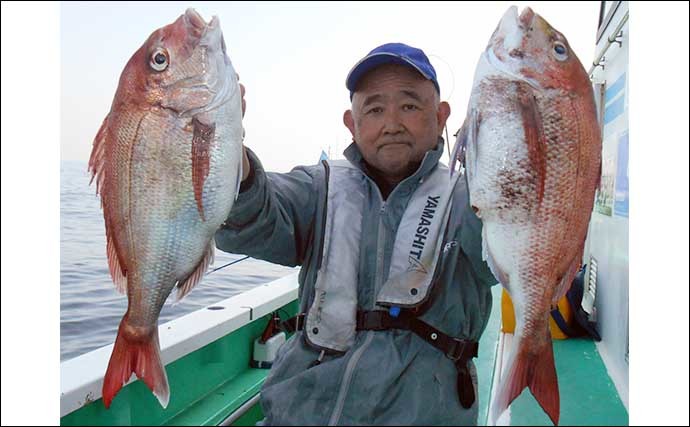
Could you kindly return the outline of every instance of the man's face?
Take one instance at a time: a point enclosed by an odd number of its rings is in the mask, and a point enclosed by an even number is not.
[[[351,132],[367,164],[375,169],[385,179],[398,182],[414,172],[428,150],[435,148],[437,140],[450,113],[450,108],[446,102],[439,103],[437,92],[432,82],[426,79],[410,67],[394,64],[388,64],[376,68],[365,75],[359,83],[352,100],[352,110],[345,111],[344,122]]]

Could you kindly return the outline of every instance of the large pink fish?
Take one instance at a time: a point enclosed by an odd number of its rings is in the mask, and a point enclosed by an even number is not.
[[[495,421],[514,399],[527,387],[554,423],[559,421],[559,393],[549,326],[549,312],[566,292],[581,264],[584,244],[600,173],[601,153],[601,137],[591,84],[583,67],[563,35],[550,26],[543,18],[527,8],[518,16],[517,7],[511,7],[502,18],[477,66],[467,117],[459,135],[452,159],[464,157],[471,204],[483,222],[483,255],[495,276],[510,293],[517,314],[513,348],[504,368],[491,409],[490,420]]]
[[[227,217],[235,199],[241,173],[242,135],[240,90],[236,73],[226,53],[219,21],[216,16],[207,24],[196,11],[189,9],[173,23],[155,31],[134,54],[124,68],[111,108],[94,141],[89,166],[101,197],[106,229],[109,270],[117,289],[127,294],[128,308],[121,322],[103,383],[103,400],[106,408],[133,372],[147,384],[164,408],[169,402],[169,389],[166,373],[161,361],[157,325],[160,310],[171,291],[176,287],[178,299],[187,294],[201,279],[213,259],[215,232]]]

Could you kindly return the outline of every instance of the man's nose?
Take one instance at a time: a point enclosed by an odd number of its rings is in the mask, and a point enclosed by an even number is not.
[[[404,129],[399,111],[395,109],[387,109],[384,118],[384,133],[393,134],[398,133],[403,131]]]

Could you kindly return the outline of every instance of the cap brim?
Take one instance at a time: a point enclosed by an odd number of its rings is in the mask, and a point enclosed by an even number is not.
[[[418,71],[423,76],[430,81],[433,78],[423,71],[411,61],[401,56],[389,53],[375,53],[364,58],[355,65],[348,74],[346,81],[346,86],[352,94],[355,90],[357,82],[361,79],[362,76],[374,68],[384,64],[396,63],[403,65],[407,65]]]

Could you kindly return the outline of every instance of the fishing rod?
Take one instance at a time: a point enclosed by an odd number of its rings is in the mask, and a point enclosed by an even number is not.
[[[224,265],[214,269],[208,272],[207,275],[224,268],[250,258],[249,256],[245,256],[245,257],[239,259],[228,263]]]

